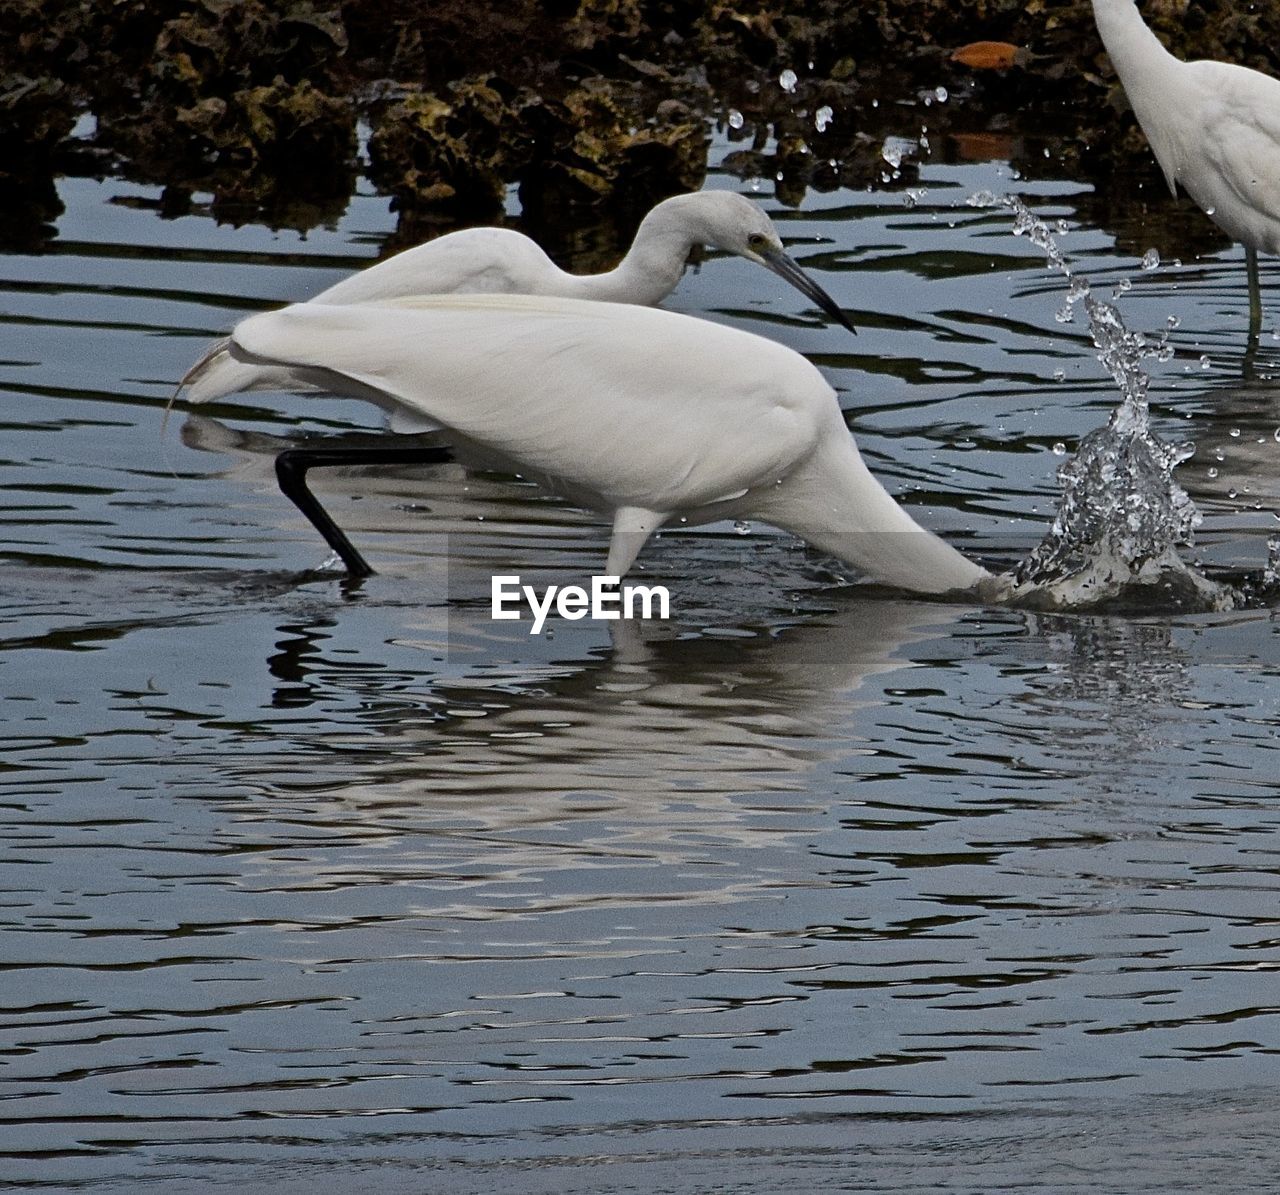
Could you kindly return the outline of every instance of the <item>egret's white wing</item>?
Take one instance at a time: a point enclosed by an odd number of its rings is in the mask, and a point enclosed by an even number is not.
[[[1234,238],[1270,251],[1280,251],[1280,208],[1276,205],[1280,190],[1280,81],[1246,68],[1220,62],[1204,61],[1189,64],[1189,75],[1196,80],[1201,99],[1198,114],[1201,125],[1195,144],[1199,156],[1187,156],[1179,175],[1189,194]]]
[[[524,293],[569,294],[577,281],[559,269],[533,240],[513,230],[489,226],[457,231],[403,251],[339,281],[310,300],[315,303],[340,304],[381,301],[416,295],[462,293]],[[269,370],[230,360],[226,340],[217,342],[184,377],[189,402],[204,403],[229,394],[256,389],[299,389],[302,381],[286,370]]]
[[[417,295],[463,293],[565,293],[555,288],[559,278],[573,283],[533,240],[514,230],[496,227],[481,227],[461,230],[405,250],[347,277],[314,297],[311,302],[343,305]]]
[[[672,511],[715,502],[748,489],[774,484],[811,452],[820,432],[843,428],[833,392],[810,363],[792,350],[748,333],[658,309],[529,296],[446,296],[361,306],[299,305],[245,319],[233,334],[233,352],[255,364],[287,367],[331,390],[406,408],[438,422],[521,472],[597,505]]]

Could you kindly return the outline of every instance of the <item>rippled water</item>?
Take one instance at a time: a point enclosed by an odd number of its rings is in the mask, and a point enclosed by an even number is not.
[[[338,228],[297,236],[154,215],[152,191],[116,181],[65,180],[59,233],[45,255],[5,257],[0,292],[5,585],[0,593],[0,920],[0,1187],[304,1190],[331,1178],[356,1191],[1190,1190],[1275,1188],[1280,958],[1280,653],[1270,611],[1175,617],[1061,616],[882,599],[767,527],[666,533],[646,555],[646,574],[671,585],[676,621],[630,633],[560,622],[547,637],[487,617],[487,579],[498,568],[545,580],[598,566],[607,531],[570,508],[502,478],[402,471],[316,482],[379,573],[359,587],[313,572],[325,547],[273,487],[270,452],[300,436],[377,430],[378,412],[350,402],[252,397],[159,427],[173,381],[240,314],[315,291],[371,256],[394,222],[381,199],[359,196]],[[1015,183],[998,164],[945,165],[940,150],[912,207],[900,192],[812,194],[802,212],[778,211],[794,251],[855,316],[859,337],[821,325],[784,284],[739,261],[713,261],[684,282],[671,305],[767,332],[812,355],[838,387],[870,464],[925,520],[977,556],[1008,566],[1039,539],[1052,515],[1058,452],[1104,422],[1117,399],[1080,326],[1056,322],[1062,282],[1000,214],[966,207],[969,193]],[[1120,304],[1129,327],[1159,330],[1177,313],[1173,360],[1153,365],[1152,417],[1165,437],[1199,445],[1178,476],[1207,515],[1195,552],[1216,571],[1261,568],[1279,500],[1280,340],[1247,351],[1243,259],[1180,239],[1187,224],[1154,204],[1147,232],[1111,219],[1088,187],[1017,183],[1099,291],[1133,279]],[[1158,230],[1162,267],[1139,268]]]

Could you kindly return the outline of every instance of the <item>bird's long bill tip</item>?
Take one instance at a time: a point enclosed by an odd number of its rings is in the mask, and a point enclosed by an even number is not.
[[[762,253],[763,261],[770,269],[788,282],[819,307],[823,312],[852,333],[857,331],[844,312],[828,292],[809,276],[797,262],[781,250],[766,251]]]

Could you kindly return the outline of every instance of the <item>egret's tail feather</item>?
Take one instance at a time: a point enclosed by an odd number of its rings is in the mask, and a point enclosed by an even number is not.
[[[187,371],[176,385],[166,404],[162,421],[161,436],[165,434],[168,421],[174,405],[184,388],[194,388],[187,396],[189,401],[197,403],[206,401],[218,395],[207,393],[197,395],[194,391],[195,385],[213,368],[220,357],[230,360],[228,353],[230,338],[224,337],[213,344]]]

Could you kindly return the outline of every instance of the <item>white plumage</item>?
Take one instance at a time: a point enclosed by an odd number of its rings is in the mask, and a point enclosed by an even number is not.
[[[667,522],[700,523],[728,518],[758,518],[793,532],[883,582],[928,593],[974,587],[991,575],[916,523],[869,473],[845,424],[833,391],[811,362],[784,346],[743,331],[652,308],[560,298],[476,295],[427,297],[355,305],[301,304],[242,320],[228,344],[229,359],[251,367],[285,370],[308,385],[398,408],[440,424],[462,456],[519,473],[614,519],[606,575],[624,575],[650,533]],[[231,392],[204,387],[202,399]]]
[[[1133,0],[1092,0],[1098,31],[1135,113],[1173,194],[1181,187],[1229,237],[1245,246],[1250,268],[1251,316],[1260,320],[1256,278],[1256,252],[1280,253],[1280,81],[1255,70],[1214,60],[1183,61],[1170,54],[1144,22]]]
[[[657,304],[676,288],[694,246],[711,245],[769,268],[801,291],[832,318],[853,330],[835,301],[786,254],[773,222],[756,203],[734,192],[706,191],[672,197],[656,205],[643,219],[628,253],[614,270],[594,275],[577,275],[561,270],[533,240],[513,230],[493,226],[460,230],[402,252],[342,280],[309,300],[320,304],[357,304],[425,294],[496,293],[530,294],[646,305]],[[262,370],[230,362],[224,341],[217,342],[184,378],[194,402],[214,391],[293,388],[299,383],[286,372]]]

